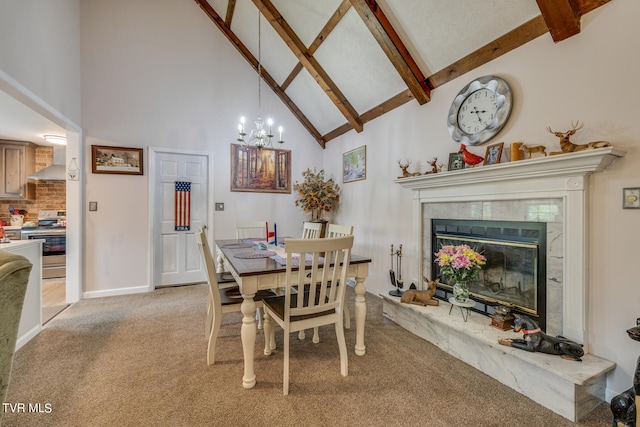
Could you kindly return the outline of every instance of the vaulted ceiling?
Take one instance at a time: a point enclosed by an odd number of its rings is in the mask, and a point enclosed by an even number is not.
[[[433,89],[548,32],[557,43],[580,32],[580,17],[610,0],[288,0],[195,0],[238,51],[261,74],[262,78],[323,148],[328,141],[351,130],[362,132],[366,123],[407,102],[428,103],[433,95]],[[258,9],[261,15],[260,34],[258,38]]]

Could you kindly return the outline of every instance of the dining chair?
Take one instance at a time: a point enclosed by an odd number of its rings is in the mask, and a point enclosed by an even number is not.
[[[327,228],[326,237],[328,238],[348,236],[353,235],[353,226],[349,226],[334,224],[328,224]],[[345,303],[344,312],[344,324],[345,328],[350,329],[350,314],[348,309]],[[319,343],[319,337],[318,330],[317,326],[314,330],[314,334],[312,340],[313,343]]]
[[[263,306],[265,313],[265,337],[270,337],[274,326],[274,320],[284,331],[284,355],[283,394],[288,396],[289,390],[290,334],[305,329],[334,324],[340,356],[340,370],[343,377],[348,375],[348,361],[342,314],[345,302],[345,285],[339,286],[340,282],[345,284],[354,236],[311,239],[286,239],[284,248],[286,256],[285,295],[263,299]],[[294,288],[307,281],[307,275],[310,271],[312,278],[308,292],[295,292]],[[265,355],[270,355],[272,351],[269,339],[265,339]]]
[[[236,231],[236,237],[238,240],[246,238],[253,238],[264,237],[265,241],[267,238],[266,231],[267,221],[251,221],[249,222],[237,222],[235,227]]]
[[[324,237],[320,235],[322,228],[323,223],[313,222],[303,222],[303,232],[302,239],[308,239]]]
[[[216,276],[215,262],[206,237],[206,226],[203,225],[197,233],[197,241],[204,265],[209,287],[208,305],[205,323],[205,334],[208,339],[207,356],[207,364],[211,365],[215,363],[215,347],[218,334],[220,329],[222,314],[232,312],[240,312],[243,299],[238,286],[221,288],[219,287]],[[269,290],[259,290],[254,297],[257,308],[263,306],[262,300],[276,294]]]

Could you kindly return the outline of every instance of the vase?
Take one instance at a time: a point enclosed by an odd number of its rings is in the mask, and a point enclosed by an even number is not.
[[[456,301],[461,303],[466,302],[469,296],[469,290],[466,284],[456,283],[453,286],[453,295]]]

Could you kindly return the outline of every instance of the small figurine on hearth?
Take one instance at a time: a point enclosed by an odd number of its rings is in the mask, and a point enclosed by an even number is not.
[[[613,421],[615,426],[637,427],[640,422],[638,407],[640,407],[640,356],[638,359],[633,382],[633,386],[624,392],[616,396],[611,399],[610,407],[613,415]],[[626,331],[632,340],[640,341],[640,317],[636,322],[636,326],[631,328]]]

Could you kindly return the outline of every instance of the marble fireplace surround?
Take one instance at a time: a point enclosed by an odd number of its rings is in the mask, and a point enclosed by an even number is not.
[[[407,329],[574,422],[604,401],[605,374],[616,366],[612,363],[589,354],[587,251],[589,175],[604,170],[625,153],[613,147],[599,149],[399,179],[394,182],[413,192],[413,219],[415,253],[419,254],[418,271],[412,271],[409,277],[421,277],[431,271],[430,218],[444,218],[448,211],[453,219],[492,219],[522,221],[534,220],[547,222],[548,231],[547,280],[547,331],[554,335],[560,334],[582,343],[585,349],[585,363],[575,366],[556,356],[533,354],[499,345],[495,339],[496,329],[488,326],[489,318],[473,313],[473,323],[460,323],[460,313],[448,313],[449,302],[441,302],[440,307],[407,307],[395,298],[384,295],[383,314]]]

